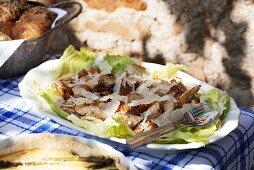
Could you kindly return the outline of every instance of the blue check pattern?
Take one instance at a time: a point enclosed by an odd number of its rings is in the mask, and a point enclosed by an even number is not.
[[[226,137],[216,143],[210,144],[207,147],[174,153],[153,153],[149,154],[136,152],[122,144],[88,135],[77,130],[74,130],[60,124],[40,114],[33,108],[24,102],[19,93],[18,84],[23,78],[23,76],[20,76],[7,79],[0,79],[0,137],[13,136],[24,134],[37,133],[44,133],[65,134],[84,137],[85,138],[91,138],[110,145],[121,152],[135,163],[139,169],[170,170],[187,169],[185,170],[196,169],[194,170],[205,169],[254,170],[254,112],[247,108],[241,107],[240,121],[238,127]],[[59,55],[47,55],[45,60],[55,59],[59,57]]]

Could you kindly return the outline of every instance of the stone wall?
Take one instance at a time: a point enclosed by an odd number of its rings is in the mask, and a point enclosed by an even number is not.
[[[145,61],[161,63],[169,62],[186,64],[192,68],[190,74],[213,85],[229,92],[232,97],[236,99],[239,106],[254,106],[253,93],[254,95],[254,69],[253,65],[254,51],[254,2],[246,0],[239,1],[235,0],[204,0],[206,1],[194,0],[182,1],[174,0],[75,0],[82,3],[84,9],[81,15],[67,26],[55,34],[55,38],[52,43],[51,50],[58,51],[62,51],[69,43],[74,44],[78,47],[85,46],[99,53],[104,53],[127,54],[138,57],[142,57]]]

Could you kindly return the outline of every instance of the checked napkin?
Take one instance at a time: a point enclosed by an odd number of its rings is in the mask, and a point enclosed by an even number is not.
[[[107,144],[120,151],[126,156],[133,161],[138,168],[143,169],[165,170],[170,169],[184,169],[188,170],[192,169],[196,170],[207,169],[226,169],[230,170],[234,169],[243,170],[254,170],[254,112],[244,107],[240,108],[241,110],[240,121],[238,127],[226,137],[219,141],[208,145],[207,147],[174,153],[141,153],[130,150],[130,148],[122,144],[92,136],[69,128],[58,123],[42,115],[37,111],[26,103],[20,96],[18,87],[18,83],[23,79],[23,76],[20,76],[7,79],[0,79],[0,138],[3,138],[7,136],[13,136],[32,133],[44,133],[65,134],[95,139]],[[46,60],[58,58],[60,55],[47,55]]]

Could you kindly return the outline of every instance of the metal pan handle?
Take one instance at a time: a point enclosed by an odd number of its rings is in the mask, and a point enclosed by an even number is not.
[[[66,15],[56,22],[56,26],[50,30],[53,30],[64,25],[69,22],[80,14],[82,10],[82,5],[80,3],[71,1],[64,1],[59,3],[58,3],[51,6],[49,7],[55,8],[59,8],[64,10],[68,13]]]

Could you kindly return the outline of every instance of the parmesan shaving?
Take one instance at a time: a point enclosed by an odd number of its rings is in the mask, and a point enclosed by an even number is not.
[[[81,79],[76,80],[74,84],[74,85],[78,85],[87,84],[85,79],[81,78]]]
[[[147,82],[146,82],[144,83],[143,83],[137,87],[136,91],[137,93],[146,94],[148,92],[149,88],[149,87],[151,84]]]
[[[86,83],[86,85],[90,86],[91,87],[92,87],[98,84],[98,79],[99,81],[100,74],[94,74]]]
[[[147,94],[149,95],[145,96],[146,97],[139,100],[132,100],[129,104],[129,106],[137,106],[143,104],[150,104],[156,101],[162,101],[169,100],[173,101],[174,99],[175,98],[171,95],[166,95],[161,97],[157,94]]]
[[[123,78],[126,76],[126,72],[123,72],[121,75],[116,78],[115,85],[113,88],[113,91],[117,93],[118,95],[120,90],[120,89]]]
[[[149,95],[142,99],[138,100],[133,100],[128,104],[131,106],[137,106],[143,104],[149,104],[155,101],[159,101],[157,100],[161,97],[159,95],[155,94],[151,95]]]
[[[160,101],[164,101],[168,100],[173,101],[174,98],[173,95],[166,95],[161,97],[157,100]]]
[[[112,101],[107,103],[104,111],[102,112],[108,116],[113,116],[117,110],[120,104],[120,101],[116,100],[112,100]]]
[[[94,93],[88,91],[82,88],[76,86],[75,88],[74,86],[73,90],[72,88],[74,95],[79,96],[80,95],[93,101],[99,99],[99,96],[98,96]]]
[[[142,77],[135,75],[131,75],[129,76],[128,76],[126,81],[127,81],[128,84],[133,85],[138,82],[141,82],[142,81]]]
[[[79,80],[78,75],[78,74],[74,76],[73,77],[75,82]]]
[[[158,87],[151,88],[149,91],[150,94],[153,94],[157,92],[160,88],[161,87],[156,86]]]
[[[165,112],[157,118],[152,120],[151,121],[156,124],[156,125],[160,127],[161,126],[167,125],[167,124],[176,122],[182,119],[185,113],[190,109],[194,107],[193,105],[195,104],[185,104],[182,108],[178,109],[177,109],[173,111],[170,110]]]
[[[71,100],[69,101],[71,101],[77,106],[78,106],[85,104],[91,104],[94,102],[92,100],[87,98],[81,97],[77,98],[71,98]]]
[[[127,102],[128,98],[127,96],[122,96],[118,94],[114,93],[106,96],[101,97],[99,100],[100,101],[106,101],[110,99],[114,100],[118,100],[123,102]]]

